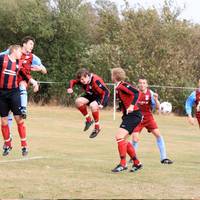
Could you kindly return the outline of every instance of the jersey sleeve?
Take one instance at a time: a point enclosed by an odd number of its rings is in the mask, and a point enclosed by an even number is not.
[[[124,83],[120,85],[120,90],[123,91],[123,92],[133,96],[132,101],[132,103],[130,104],[135,105],[139,97],[139,91],[138,90],[134,88],[130,85],[126,83]]]
[[[151,89],[150,91],[151,97],[151,106],[152,110],[155,110],[156,108],[156,104],[154,96],[154,93]]]
[[[6,51],[0,52],[0,55],[8,55],[10,51],[9,50],[8,48]]]
[[[37,66],[43,66],[44,68],[44,66],[41,61],[41,59],[34,54],[33,53],[33,57],[31,67],[33,68],[37,68]]]
[[[73,79],[69,81],[68,88],[72,88],[71,89],[77,84],[80,84],[80,81],[75,79]]]
[[[109,99],[110,93],[106,86],[105,85],[101,80],[96,80],[95,83],[96,87],[95,87],[98,93],[100,94],[101,98],[101,103],[104,107],[107,106]]]
[[[187,99],[185,105],[185,110],[187,115],[191,115],[192,113],[192,108],[195,102],[196,98],[196,93],[194,90],[194,93],[193,91]]]

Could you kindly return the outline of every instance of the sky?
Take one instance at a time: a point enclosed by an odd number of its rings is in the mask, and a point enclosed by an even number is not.
[[[200,0],[173,0],[173,5],[177,6],[183,9],[183,10],[180,16],[180,19],[185,19],[191,21],[191,22],[200,24]],[[165,0],[126,0],[128,1],[130,6],[135,7],[139,5],[140,5],[145,8],[151,7],[154,6],[158,9],[163,5],[164,1]],[[121,8],[122,8],[124,4],[124,1],[122,0],[111,0],[111,1],[116,3],[120,9]],[[95,0],[88,0],[91,2],[95,2]]]

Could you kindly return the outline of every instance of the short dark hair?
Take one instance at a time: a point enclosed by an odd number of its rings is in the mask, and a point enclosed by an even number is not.
[[[27,41],[32,40],[35,44],[35,38],[31,36],[26,36],[22,39],[21,44],[23,47],[23,44],[29,42]]]
[[[82,77],[84,76],[85,77],[88,75],[90,75],[89,69],[88,71],[86,68],[82,68],[78,70],[76,74],[76,77],[79,81],[81,78]]]

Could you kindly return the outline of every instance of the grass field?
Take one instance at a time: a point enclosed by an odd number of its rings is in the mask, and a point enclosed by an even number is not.
[[[131,199],[135,198],[150,199],[164,198],[165,199],[171,198],[200,199],[200,132],[197,126],[193,127],[189,125],[184,117],[164,116],[156,116],[161,131],[164,136],[166,143],[169,157],[175,161],[172,166],[160,165],[158,150],[153,136],[145,131],[141,134],[138,155],[145,168],[137,173],[129,173],[128,171],[118,174],[111,173],[111,169],[119,163],[117,148],[114,136],[119,126],[121,114],[117,113],[117,121],[112,121],[112,111],[102,111],[101,115],[102,131],[100,135],[94,139],[88,138],[90,132],[86,133],[82,132],[83,126],[83,119],[79,113],[74,109],[57,107],[30,107],[27,122],[26,120],[28,136],[29,146],[30,153],[25,161],[21,155],[19,139],[15,125],[12,130],[14,136],[13,143],[13,149],[8,157],[1,157],[0,162],[0,198],[30,198],[28,199],[49,198],[53,199],[60,198],[106,198],[119,199],[126,198]]]

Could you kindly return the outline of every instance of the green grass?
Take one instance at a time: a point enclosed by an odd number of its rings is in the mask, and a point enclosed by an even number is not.
[[[121,114],[117,113],[117,121],[112,121],[112,111],[102,111],[101,116],[102,132],[97,138],[93,139],[88,138],[90,131],[86,133],[82,132],[83,126],[83,117],[74,109],[58,107],[30,107],[27,122],[26,120],[29,146],[30,152],[28,158],[42,155],[43,159],[8,162],[3,162],[11,160],[21,159],[20,143],[15,125],[12,130],[14,136],[13,143],[13,149],[8,157],[1,157],[0,162],[0,198],[29,198],[34,199],[49,198],[53,199],[60,198],[106,198],[119,199],[126,198],[130,199],[137,198],[147,199],[167,198],[178,199],[182,198],[189,199],[193,198],[197,199],[200,198],[200,132],[197,126],[193,127],[188,124],[186,118],[182,117],[168,116],[156,116],[159,127],[165,139],[169,157],[175,161],[172,166],[161,165],[159,159],[159,154],[154,137],[144,130],[140,136],[138,156],[144,165],[144,169],[136,173],[129,173],[128,171],[118,174],[111,173],[111,169],[114,168],[119,161],[116,143],[114,137],[120,123]]]

